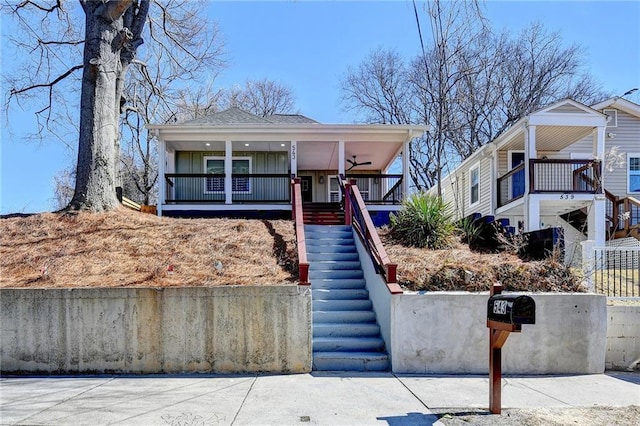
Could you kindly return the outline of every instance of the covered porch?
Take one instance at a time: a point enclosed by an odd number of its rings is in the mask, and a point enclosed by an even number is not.
[[[605,234],[600,228],[604,226],[604,205],[602,163],[605,156],[604,144],[605,140],[606,116],[573,100],[564,100],[528,116],[501,136],[494,145],[493,168],[496,173],[494,202],[496,215],[502,215],[523,218],[524,231],[533,231],[542,228],[541,216],[557,216],[588,207],[588,238],[598,240]]]
[[[227,213],[256,211],[273,212],[291,211],[291,177],[301,177],[303,202],[311,203],[340,202],[339,176],[356,179],[366,201],[371,207],[392,208],[399,205],[408,192],[409,178],[408,157],[402,153],[408,152],[410,141],[428,129],[424,126],[370,125],[326,125],[315,123],[295,124],[211,125],[169,125],[149,126],[158,140],[160,177],[158,210],[161,215],[223,215]]]

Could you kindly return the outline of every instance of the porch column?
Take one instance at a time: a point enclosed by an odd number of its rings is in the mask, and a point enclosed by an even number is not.
[[[410,179],[409,168],[410,166],[409,159],[410,141],[408,140],[403,143],[402,160],[402,172],[403,176],[402,191],[402,196],[405,200],[409,194],[409,183]]]
[[[494,215],[498,205],[498,187],[497,183],[499,166],[498,163],[498,153],[497,149],[492,151],[491,166],[491,202],[490,209],[492,215]]]
[[[290,172],[293,176],[297,176],[297,141],[290,141]]]
[[[166,163],[166,143],[162,138],[158,137],[158,171],[158,187],[159,195],[158,193],[157,212],[158,216],[162,216],[162,207],[165,202],[166,198],[166,181],[165,177]]]
[[[525,171],[524,176],[525,183],[524,194],[524,228],[526,232],[538,230],[540,226],[540,203],[537,197],[530,193],[530,189],[534,183],[530,178],[532,175],[530,168],[530,160],[535,159],[537,155],[536,148],[536,126],[528,125],[524,130]]]
[[[593,240],[595,243],[595,247],[605,247],[605,220],[606,222],[605,213],[605,200],[603,194],[596,194],[594,201],[588,211],[588,240]]]
[[[345,143],[342,139],[341,141],[338,141],[338,175],[345,174]]]
[[[232,145],[232,141],[228,140],[225,143],[225,163],[224,161],[225,169],[225,179],[224,183],[225,197],[225,204],[232,204]]]
[[[594,158],[598,158],[604,161],[605,145],[605,134],[606,126],[598,126],[593,133],[593,154]]]
[[[529,232],[534,231],[540,229],[540,201],[537,195],[533,194],[527,194],[525,200],[525,232]]]
[[[601,163],[600,175],[600,187],[602,192],[604,192],[604,182],[605,172],[604,167],[606,158],[605,157],[605,148],[606,126],[598,126],[593,133],[593,158],[600,159]]]
[[[537,155],[536,148],[536,126],[527,126],[524,130],[524,135],[525,171],[524,175],[525,185],[525,195],[529,193],[529,189],[531,188],[530,175],[530,160],[535,159]]]

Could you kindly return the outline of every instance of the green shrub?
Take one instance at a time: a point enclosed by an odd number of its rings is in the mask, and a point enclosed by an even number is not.
[[[410,195],[404,202],[401,209],[397,214],[392,214],[390,218],[390,236],[399,243],[406,246],[422,248],[441,249],[451,247],[455,227],[448,204],[444,203],[439,196],[423,193]]]

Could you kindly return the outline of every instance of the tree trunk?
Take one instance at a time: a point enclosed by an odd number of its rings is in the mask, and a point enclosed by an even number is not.
[[[82,86],[80,108],[80,129],[75,194],[68,208],[76,210],[104,211],[116,208],[118,204],[115,189],[118,182],[119,158],[119,120],[123,82],[129,64],[137,48],[142,42],[140,35],[148,10],[148,0],[136,2],[132,0],[90,1],[81,0],[86,20]],[[132,28],[125,27],[123,17],[126,13],[127,24]]]

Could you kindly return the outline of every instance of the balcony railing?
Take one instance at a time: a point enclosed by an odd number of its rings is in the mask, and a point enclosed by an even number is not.
[[[524,190],[525,184],[524,180],[525,166],[523,162],[503,176],[497,179],[498,208],[520,198],[524,195]]]
[[[364,200],[367,204],[398,204],[402,202],[403,198],[403,184],[402,186],[403,175],[399,174],[347,174],[346,179],[355,179],[361,194]]]
[[[530,172],[530,193],[593,193],[600,192],[601,172],[600,162],[593,160],[544,160],[532,159],[530,162],[529,174]]]
[[[177,174],[165,174],[166,184],[165,202],[170,203],[224,203],[226,199],[224,174]],[[289,203],[291,199],[290,194],[291,186],[289,174],[232,174],[232,202],[243,203]]]
[[[591,160],[531,159],[529,163],[528,171],[529,175],[529,193],[601,193],[601,165],[599,161]],[[519,165],[497,180],[498,208],[522,197],[525,192],[525,163]]]

